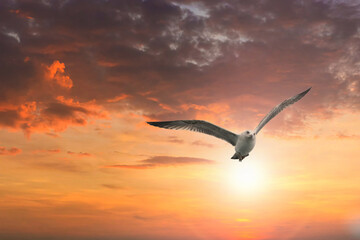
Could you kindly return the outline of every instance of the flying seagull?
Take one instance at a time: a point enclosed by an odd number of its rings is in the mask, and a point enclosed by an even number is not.
[[[306,95],[310,91],[311,87],[310,88],[290,98],[285,100],[281,103],[273,108],[261,121],[258,125],[253,131],[247,130],[239,134],[236,134],[213,124],[206,121],[200,120],[186,120],[164,121],[146,122],[153,126],[169,129],[182,129],[199,132],[213,136],[222,139],[226,141],[235,147],[235,153],[230,159],[239,159],[241,162],[245,157],[249,156],[250,151],[254,148],[256,141],[256,136],[258,133],[267,123],[284,109],[290,105],[298,101]]]

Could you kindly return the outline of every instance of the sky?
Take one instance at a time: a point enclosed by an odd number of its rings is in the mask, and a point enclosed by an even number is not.
[[[206,0],[201,1],[151,0],[1,0],[0,8],[0,239],[7,240],[124,240],[231,240],[240,239],[263,240],[360,240],[360,80],[360,3],[356,0]],[[146,121],[190,119],[206,120],[236,133],[255,128],[258,123],[276,104],[310,87],[311,91],[300,101],[286,109],[264,127],[258,135],[255,149],[241,162],[230,159],[234,152],[233,146],[219,139],[198,133],[161,129],[147,125]]]

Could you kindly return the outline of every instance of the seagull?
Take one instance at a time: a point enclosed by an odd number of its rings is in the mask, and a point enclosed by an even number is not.
[[[247,157],[254,147],[256,142],[256,136],[263,127],[272,119],[284,109],[298,101],[306,95],[310,91],[311,87],[306,90],[292,97],[285,100],[281,103],[273,108],[260,122],[256,128],[253,131],[249,130],[244,131],[240,134],[236,134],[213,124],[206,121],[200,120],[186,120],[164,121],[158,121],[146,122],[150,125],[162,128],[179,130],[180,129],[189,130],[206,134],[222,139],[234,146],[235,146],[235,153],[230,159],[239,159],[240,162],[246,157]]]

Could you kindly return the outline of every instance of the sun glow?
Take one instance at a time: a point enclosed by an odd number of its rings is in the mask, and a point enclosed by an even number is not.
[[[229,189],[234,192],[253,193],[261,191],[264,187],[266,183],[266,178],[264,169],[261,165],[255,162],[243,162],[236,165],[232,165],[228,172],[226,174],[226,183]]]

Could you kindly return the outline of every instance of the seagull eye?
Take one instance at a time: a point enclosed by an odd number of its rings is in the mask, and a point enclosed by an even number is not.
[[[249,134],[249,131],[246,131],[247,134]]]

